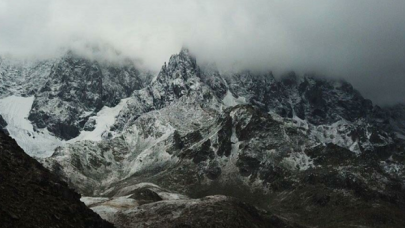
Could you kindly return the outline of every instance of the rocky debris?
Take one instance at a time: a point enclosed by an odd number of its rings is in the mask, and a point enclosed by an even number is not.
[[[287,179],[293,179],[297,180],[290,189],[281,188],[272,201],[272,208],[287,218],[312,226],[331,227],[349,227],[353,226],[372,227],[403,227],[405,222],[403,218],[405,199],[402,189],[404,185],[404,176],[400,177],[381,168],[374,156],[370,154],[354,158],[351,152],[331,144],[326,147],[318,147],[306,152],[313,160],[316,168],[290,175]],[[388,159],[382,155],[381,160]]]
[[[59,180],[55,175],[51,173],[35,160],[24,153],[18,146],[14,140],[0,132],[0,221],[1,227],[81,227],[86,228],[95,227],[113,227],[113,225],[103,220],[95,213],[86,207],[80,200],[80,195],[68,188],[67,184]]]
[[[135,209],[121,212],[116,214],[114,220],[115,224],[123,224],[120,227],[185,227],[246,227],[283,227],[287,228],[300,227],[304,227],[299,225],[290,223],[276,216],[257,209],[250,205],[241,202],[235,199],[223,196],[210,196],[201,199],[185,200],[160,201],[155,203],[147,204],[141,206]]]
[[[266,211],[258,209],[248,204],[233,198],[219,195],[206,197],[199,199],[190,199],[183,195],[174,193],[149,183],[141,183],[133,186],[129,186],[113,198],[99,198],[85,197],[81,200],[86,203],[91,209],[98,213],[105,219],[113,223],[118,227],[219,227],[299,227],[303,227]],[[118,196],[122,194],[129,194],[125,196]]]

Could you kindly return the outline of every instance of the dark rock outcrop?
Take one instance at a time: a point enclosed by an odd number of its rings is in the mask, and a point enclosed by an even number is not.
[[[61,181],[47,170],[38,162],[23,152],[18,146],[13,139],[0,132],[0,226],[5,228],[10,227],[72,227],[77,228],[81,227],[86,228],[111,228],[114,226],[101,219],[99,215],[89,209],[80,200],[80,195],[69,188],[66,183]]]
[[[0,131],[2,131],[7,134],[7,132],[6,128],[8,124],[7,123],[0,114]]]

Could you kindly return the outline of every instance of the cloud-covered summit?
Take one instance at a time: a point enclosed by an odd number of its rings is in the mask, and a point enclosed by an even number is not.
[[[30,1],[26,0],[0,0],[0,55],[8,53],[15,56],[48,58],[59,54],[65,47],[85,52],[87,43],[107,43],[122,56],[128,56],[141,61],[145,67],[158,70],[171,54],[178,52],[182,46],[187,46],[197,57],[199,61],[216,62],[219,67],[225,69],[235,68],[261,70],[273,70],[276,74],[289,70],[294,70],[301,73],[309,71],[337,77],[342,77],[352,83],[367,97],[380,104],[390,104],[405,101],[403,90],[405,86],[405,14],[405,1],[395,1],[359,0],[291,1],[262,0],[246,1],[242,0],[206,1],[173,0],[161,1],[90,0],[86,1],[72,0],[53,1],[49,0]],[[115,52],[105,51],[107,58],[113,56]]]

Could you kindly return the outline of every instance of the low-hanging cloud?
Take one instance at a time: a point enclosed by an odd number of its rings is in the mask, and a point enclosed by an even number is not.
[[[334,77],[342,77],[352,83],[368,98],[379,104],[391,104],[405,101],[405,12],[405,1],[389,0],[385,1],[373,0],[308,0],[304,1],[276,0],[206,0],[202,1],[184,0],[147,1],[101,0],[40,0],[34,1],[24,0],[0,0],[0,54],[10,53],[16,56],[48,58],[59,54],[63,48],[83,49],[87,44],[107,44],[124,55],[141,61],[145,67],[158,70],[171,54],[178,52],[182,46],[186,46],[202,61],[216,62],[219,67],[224,69],[237,68],[282,72],[288,70],[319,72]]]

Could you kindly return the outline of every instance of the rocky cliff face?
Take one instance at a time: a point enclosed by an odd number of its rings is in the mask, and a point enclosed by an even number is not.
[[[373,107],[371,101],[364,99],[349,83],[339,80],[328,80],[316,76],[306,75],[302,77],[297,76],[294,72],[289,73],[276,80],[272,74],[255,74],[247,71],[239,74],[234,74],[227,77],[230,87],[230,91],[237,97],[243,97],[250,103],[257,105],[265,111],[272,111],[284,117],[292,118],[296,116],[311,123],[316,125],[325,124],[330,124],[343,119],[350,121],[354,121],[360,118],[367,118],[372,112]]]
[[[133,91],[145,87],[149,82],[152,76],[147,72],[139,71],[132,62],[128,61],[119,64],[86,59],[77,55],[72,52],[68,52],[63,56],[56,59],[45,61],[21,61],[6,59],[0,59],[0,68],[2,85],[0,92],[0,97],[4,97],[12,95],[29,96],[35,96],[28,118],[33,124],[35,128],[42,129],[46,128],[50,132],[56,136],[64,140],[68,140],[77,137],[86,124],[89,117],[96,114],[102,107],[107,106],[109,107],[117,105],[123,98],[130,96]]]
[[[76,138],[83,132],[91,132],[98,126],[106,126],[105,118],[109,118],[109,111],[118,105],[122,99],[130,96],[132,92],[148,85],[152,77],[148,71],[140,70],[129,60],[118,63],[98,60],[93,60],[79,56],[72,52],[68,52],[59,58],[41,61],[29,60],[25,61],[7,58],[0,58],[0,114],[8,125],[8,132],[29,155],[41,157],[49,156],[55,148],[64,144],[71,139]],[[106,112],[102,120],[96,122],[99,113]],[[93,137],[99,138],[101,134]],[[108,137],[108,133],[103,136]]]
[[[131,95],[133,91],[142,88],[147,84],[150,77],[145,73],[138,71],[131,62],[125,63],[121,66],[117,66],[107,63],[103,64],[95,61],[90,61],[79,57],[69,53],[53,65],[50,73],[48,79],[38,92],[28,118],[33,122],[35,127],[40,128],[46,128],[56,136],[60,138],[68,140],[77,137],[82,129],[86,126],[87,120],[105,106],[114,106],[118,104],[120,100]],[[93,130],[91,127],[86,130]]]
[[[202,73],[194,57],[192,57],[187,49],[183,49],[178,55],[173,55],[170,59],[168,64],[165,63],[162,68],[155,81],[145,88],[141,90],[135,91],[127,103],[129,105],[124,109],[122,110],[116,118],[116,122],[113,128],[115,130],[122,131],[141,115],[150,111],[158,110],[175,103],[180,103],[199,102],[201,105],[206,106],[219,107],[219,101],[210,88],[201,81]]]
[[[80,200],[80,195],[68,188],[67,184],[59,180],[55,175],[51,173],[35,160],[24,153],[22,149],[18,147],[15,141],[0,131],[0,221],[1,227],[87,227],[102,227],[106,228],[113,227],[113,225],[103,220],[95,213],[86,207]]]
[[[21,60],[17,59],[0,57],[0,98],[1,98],[13,95],[30,96],[36,93],[43,84],[47,79],[46,78],[50,73],[53,63],[54,65],[55,60],[51,59],[52,60],[37,61],[33,60]]]

